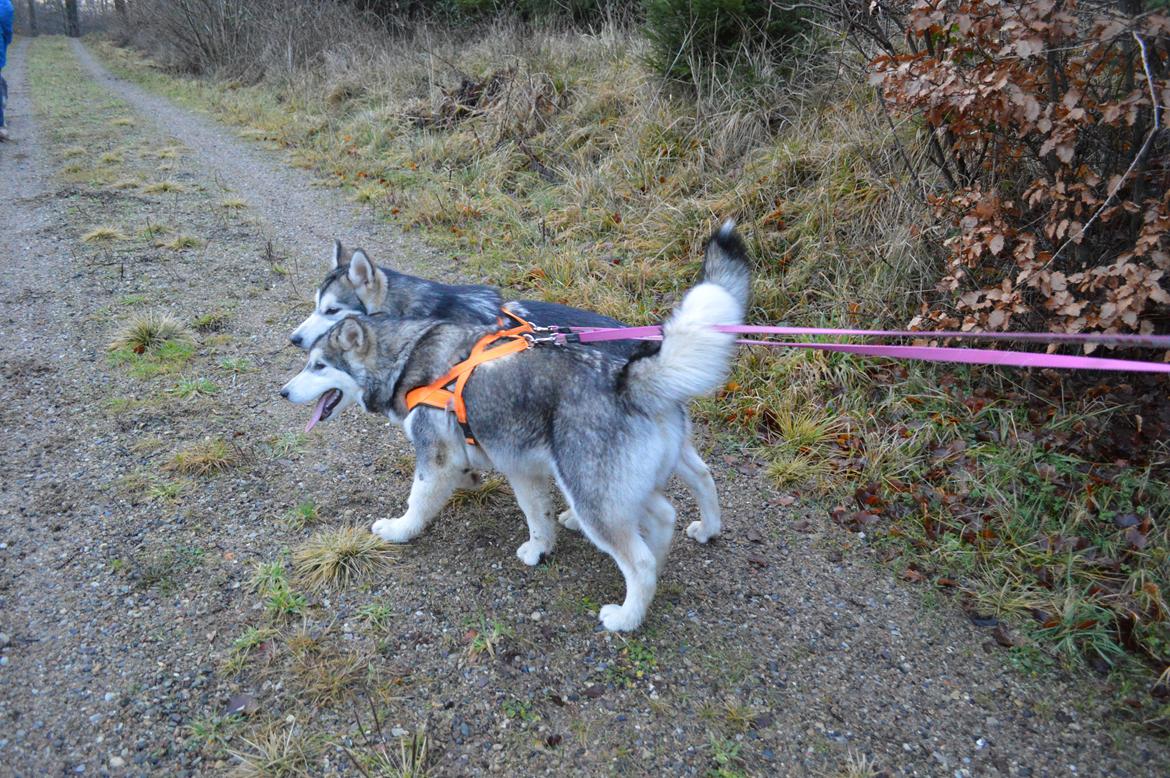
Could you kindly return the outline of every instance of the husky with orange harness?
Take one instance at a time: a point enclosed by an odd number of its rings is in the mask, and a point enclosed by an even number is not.
[[[594,312],[546,301],[528,300],[505,300],[500,289],[478,285],[449,285],[410,275],[377,264],[361,249],[348,249],[335,240],[327,274],[317,289],[314,312],[289,335],[292,344],[307,350],[336,323],[349,316],[386,313],[398,318],[428,318],[456,323],[492,325],[501,315],[501,310],[516,314],[536,325],[556,325],[605,328],[623,326],[620,322]],[[708,467],[695,449],[688,435],[679,454],[676,474],[692,494],[699,509],[700,519],[687,525],[686,535],[700,543],[706,543],[722,531],[721,510],[715,484]],[[640,346],[636,341],[617,340],[592,346],[624,360],[634,355]],[[580,529],[570,509],[559,516],[560,522],[569,529]]]
[[[717,388],[727,376],[736,337],[715,331],[713,325],[742,323],[748,297],[749,271],[742,242],[729,222],[707,244],[702,281],[688,293],[665,325],[661,342],[644,342],[634,354],[624,357],[577,345],[553,345],[518,322],[486,326],[431,319],[403,319],[386,315],[354,316],[336,324],[312,346],[306,366],[280,393],[294,402],[315,405],[309,427],[353,403],[401,423],[416,452],[416,471],[406,510],[401,517],[376,521],[371,531],[388,541],[402,544],[417,536],[473,470],[494,469],[506,476],[528,521],[529,538],[516,552],[525,564],[534,565],[553,550],[557,524],[551,513],[553,482],[561,489],[583,534],[615,560],[626,581],[625,602],[602,606],[599,616],[607,630],[633,630],[642,624],[673,536],[675,512],[665,494],[667,480],[676,467],[688,433],[687,401]]]

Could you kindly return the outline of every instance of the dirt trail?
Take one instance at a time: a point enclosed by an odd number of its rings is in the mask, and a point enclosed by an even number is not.
[[[341,236],[351,246],[376,247],[378,260],[409,272],[425,268],[432,274],[449,271],[434,251],[374,218],[370,209],[359,208],[335,191],[323,188],[309,173],[280,164],[272,155],[247,144],[229,130],[191,112],[179,109],[164,97],[149,92],[108,72],[79,40],[72,39],[72,49],[87,73],[106,89],[129,104],[162,132],[187,146],[215,182],[245,196],[251,206],[264,216],[263,232],[277,244],[316,263],[326,257],[333,240]]]
[[[282,340],[310,304],[292,298],[288,280],[257,259],[268,237],[300,258],[290,280],[308,297],[325,243],[336,234],[443,273],[431,255],[267,153],[240,143],[226,130],[107,75],[82,47],[71,49],[97,82],[130,105],[145,128],[134,143],[158,150],[178,140],[190,149],[171,173],[189,193],[156,197],[61,180],[62,151],[31,114],[26,41],[10,53],[13,144],[0,147],[0,181],[11,182],[0,218],[7,264],[0,280],[6,336],[0,344],[6,400],[0,408],[0,633],[0,774],[201,775],[222,772],[269,733],[299,744],[288,762],[308,775],[356,774],[340,747],[361,748],[347,694],[380,707],[387,734],[428,725],[436,774],[674,774],[825,775],[865,755],[890,775],[1158,775],[1170,756],[1164,742],[1119,728],[1096,703],[1094,683],[1046,674],[1034,680],[1008,668],[1008,654],[946,602],[928,607],[919,592],[870,562],[853,537],[829,525],[823,506],[777,495],[743,460],[707,445],[725,507],[727,536],[705,548],[679,534],[647,625],[633,640],[595,632],[595,607],[621,592],[618,571],[578,537],[562,537],[553,563],[529,571],[513,558],[525,525],[511,497],[447,509],[423,537],[403,549],[390,576],[309,598],[300,615],[281,620],[248,585],[257,562],[276,560],[313,534],[282,519],[301,499],[315,500],[324,527],[367,524],[403,509],[411,465],[401,435],[373,417],[349,413],[306,440],[288,436],[305,418],[273,395],[301,360]],[[174,393],[175,376],[139,380],[106,360],[104,344],[141,296],[188,321],[220,304],[232,312],[221,337],[203,336],[188,375],[213,377],[219,393],[185,400]],[[111,265],[75,240],[99,216],[129,224],[164,220],[209,238],[203,251],[168,253],[145,244]],[[169,478],[162,467],[177,446],[218,435],[247,453],[235,470],[181,485],[177,498],[133,492],[126,478]],[[213,213],[218,180],[253,204],[239,221]],[[249,627],[267,636],[234,671],[224,667]],[[251,698],[248,718],[222,717],[230,696]],[[491,653],[475,649],[492,624],[500,627]],[[680,528],[693,518],[694,508],[679,492]],[[242,358],[256,369],[226,374],[221,365]]]

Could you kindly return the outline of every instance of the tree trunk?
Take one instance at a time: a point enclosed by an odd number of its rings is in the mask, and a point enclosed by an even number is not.
[[[38,36],[38,31],[35,0],[27,0],[27,6],[29,30],[31,36]]]
[[[78,0],[65,0],[66,16],[66,33],[69,37],[73,37],[77,38],[81,36],[79,17]]]
[[[120,22],[125,28],[129,29],[130,23],[127,7],[126,0],[114,0],[114,7]]]

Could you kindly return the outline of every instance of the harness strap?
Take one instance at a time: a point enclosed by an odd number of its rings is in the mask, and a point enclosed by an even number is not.
[[[478,445],[468,423],[466,406],[462,395],[467,382],[475,368],[483,363],[526,350],[533,344],[525,335],[531,336],[534,332],[533,325],[508,310],[501,311],[517,322],[518,326],[487,334],[478,340],[473,347],[468,358],[457,364],[441,377],[429,384],[408,391],[405,396],[405,402],[408,412],[418,405],[423,405],[453,412],[464,433],[466,442],[471,445]],[[497,322],[503,328],[503,318]],[[497,343],[502,340],[508,341],[504,343]]]

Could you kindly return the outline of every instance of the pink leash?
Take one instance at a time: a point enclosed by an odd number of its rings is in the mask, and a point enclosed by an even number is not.
[[[802,348],[859,355],[940,362],[1059,369],[1078,369],[1165,373],[1170,373],[1170,363],[1163,363],[1067,355],[1001,350],[874,344],[813,343],[740,339],[738,343],[777,347]],[[1117,334],[1009,333],[840,329],[739,325],[719,325],[715,329],[726,333],[792,336],[845,336],[879,338],[941,339],[945,338],[1073,344],[1119,345],[1170,350],[1170,336]],[[582,343],[632,339],[661,339],[661,325],[623,328],[571,328]]]

